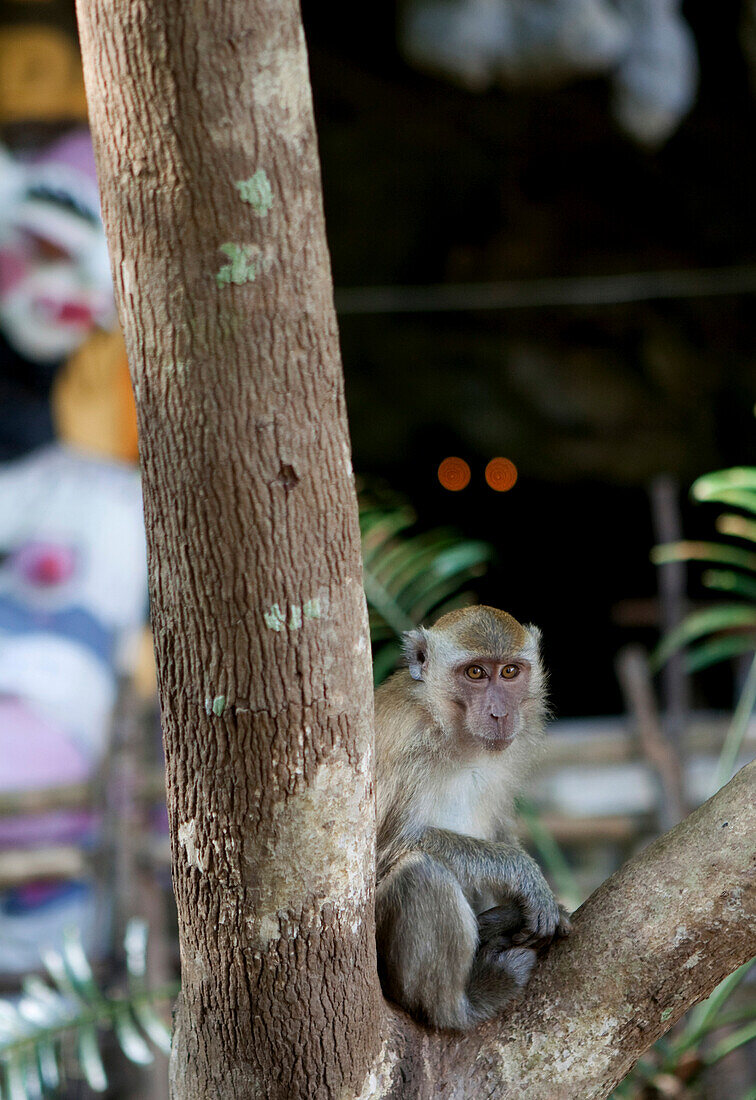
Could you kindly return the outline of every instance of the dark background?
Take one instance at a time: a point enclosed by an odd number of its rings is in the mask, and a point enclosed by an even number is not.
[[[619,602],[656,594],[649,484],[660,473],[672,473],[679,483],[685,535],[712,537],[715,510],[685,502],[690,481],[709,469],[756,462],[753,410],[756,388],[754,298],[744,294],[607,305],[339,317],[356,470],[408,494],[424,527],[453,522],[467,536],[489,539],[498,549],[498,563],[477,587],[479,596],[543,627],[557,714],[613,713],[622,709],[612,665],[617,648],[632,639],[655,644],[655,627],[619,625],[613,609]],[[607,80],[593,78],[546,90],[495,90],[476,95],[410,68],[398,53],[394,4],[333,5],[303,4],[322,161],[327,223],[337,292],[355,286],[471,282],[748,265],[756,261],[754,99],[748,61],[740,36],[740,4],[688,3],[684,9],[698,41],[701,75],[697,104],[670,140],[658,150],[640,149],[612,123]],[[732,670],[721,669],[696,678],[698,704],[727,707],[732,699]],[[436,479],[437,464],[449,454],[466,458],[474,471],[471,486],[461,493],[444,492]],[[483,483],[484,464],[496,454],[512,458],[521,476],[511,493],[494,493]],[[708,598],[692,569],[690,591],[695,600]]]

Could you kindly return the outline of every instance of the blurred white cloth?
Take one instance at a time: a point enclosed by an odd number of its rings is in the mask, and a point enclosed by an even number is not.
[[[111,630],[120,631],[138,628],[144,621],[147,582],[145,541],[139,473],[134,467],[90,456],[61,445],[52,445],[0,466],[0,551],[11,554],[29,542],[58,544],[72,548],[79,557],[80,567],[62,584],[44,588],[24,586],[23,579],[12,571],[10,560],[0,571],[0,595],[20,591],[37,606],[52,610],[80,606]]]
[[[607,74],[612,84],[613,113],[620,126],[638,142],[656,146],[668,138],[695,102],[699,66],[693,35],[681,12],[681,0],[409,0],[400,34],[407,58],[418,67],[441,73],[479,92],[495,84],[544,85],[587,75]]]
[[[54,445],[0,466],[0,791],[22,791],[84,781],[94,772],[108,743],[119,672],[128,672],[121,659],[133,634],[144,626],[147,601],[147,575],[140,479],[135,469]],[[108,927],[107,915],[87,882],[57,882],[34,882],[0,892],[0,973],[17,973],[39,967],[39,946],[59,941],[66,926],[78,926],[88,952],[101,953]],[[42,842],[88,844],[98,823],[90,812],[62,810],[43,814],[21,815],[0,821],[0,846],[22,850]]]
[[[22,701],[39,717],[66,731],[86,757],[96,764],[107,740],[119,672],[125,672],[120,658],[145,620],[147,596],[146,554],[139,473],[131,467],[95,458],[55,445],[0,466],[0,553],[5,554],[0,570],[0,693]]]

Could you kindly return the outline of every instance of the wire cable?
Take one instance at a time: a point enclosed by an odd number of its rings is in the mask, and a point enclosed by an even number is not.
[[[340,288],[334,293],[338,315],[405,313],[424,313],[611,305],[654,300],[747,295],[756,293],[756,266],[735,266],[723,268],[640,272],[611,275],[566,277],[474,283]]]

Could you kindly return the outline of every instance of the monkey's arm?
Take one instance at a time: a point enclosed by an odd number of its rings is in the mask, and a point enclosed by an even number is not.
[[[513,898],[519,904],[523,914],[523,930],[514,936],[514,942],[524,943],[551,940],[556,933],[569,931],[569,923],[562,914],[550,888],[536,862],[515,843],[487,841],[437,828],[426,828],[416,846],[442,863],[454,875],[468,899],[475,897],[482,888],[487,890],[501,903]]]

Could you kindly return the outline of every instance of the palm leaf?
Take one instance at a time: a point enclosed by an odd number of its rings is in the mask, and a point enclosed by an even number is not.
[[[706,570],[702,576],[702,583],[707,587],[737,594],[756,602],[756,580],[732,570]]]
[[[669,631],[655,651],[653,660],[656,668],[660,667],[673,653],[706,635],[713,634],[719,631],[739,629],[750,627],[756,628],[756,608],[742,603],[723,603],[715,606],[691,613],[676,627]]]
[[[733,495],[740,497],[744,503],[736,505],[752,510],[756,510],[756,467],[737,467],[705,474],[696,480],[691,489],[691,494],[694,500],[736,504]]]
[[[400,651],[398,640],[401,634],[425,621],[432,621],[448,611],[472,602],[475,597],[464,588],[471,580],[482,575],[493,556],[493,549],[488,543],[465,539],[452,529],[442,528],[424,532],[414,532],[416,517],[408,506],[394,496],[387,502],[363,494],[360,499],[360,526],[362,539],[363,575],[374,654],[374,679],[378,684],[394,667]]]
[[[752,542],[756,542],[756,521],[738,515],[726,513],[718,517],[716,524],[716,528],[720,533]]]
[[[153,991],[145,987],[146,955],[146,924],[131,920],[126,931],[127,987],[123,994],[104,993],[97,984],[77,932],[66,932],[61,951],[46,950],[42,958],[50,980],[33,977],[24,980],[21,996],[14,1002],[0,1000],[0,1100],[32,1100],[60,1087],[63,1063],[74,1057],[91,1090],[103,1093],[109,1084],[99,1047],[102,1030],[113,1030],[126,1057],[142,1066],[154,1060],[150,1043],[167,1052],[170,1046],[170,1032],[153,1005],[176,996],[178,985]]]
[[[414,514],[408,509],[398,509],[392,513],[382,512],[375,508],[371,508],[368,512],[360,512],[360,527],[361,531],[363,560],[371,562],[376,554],[392,536],[413,525],[415,521]]]
[[[711,639],[689,649],[685,656],[685,666],[688,672],[693,673],[700,671],[723,661],[732,659],[753,652],[756,648],[756,633],[737,634]]]
[[[731,565],[756,574],[756,553],[724,544],[695,541],[682,541],[656,547],[652,550],[651,559],[657,565],[673,562],[697,560],[714,562],[720,564]]]
[[[379,559],[374,564],[381,580],[390,591],[396,594],[423,572],[429,561],[432,562],[435,556],[458,542],[458,536],[444,529],[439,529],[433,532],[417,535],[400,540],[395,540],[393,545],[385,544]]]
[[[694,672],[718,663],[756,650],[756,554],[753,550],[727,543],[684,541],[655,547],[651,559],[657,564],[679,561],[707,561],[727,568],[705,570],[703,581],[706,586],[744,597],[746,602],[721,604],[689,615],[662,640],[652,658],[657,668],[677,650],[687,646],[686,663],[687,671]],[[715,502],[756,514],[756,467],[737,467],[704,475],[694,483],[691,493],[695,500]],[[716,774],[718,785],[727,781],[738,757],[756,700],[756,657],[743,690],[720,755]],[[748,517],[728,512],[719,516],[716,524],[718,531],[726,536],[756,543],[756,523]]]

